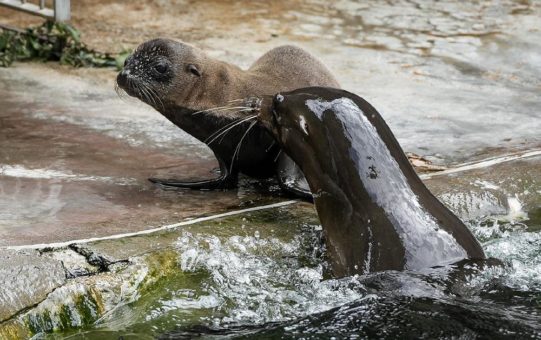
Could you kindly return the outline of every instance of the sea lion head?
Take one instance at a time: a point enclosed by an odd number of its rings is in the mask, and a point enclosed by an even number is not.
[[[161,109],[165,105],[174,103],[184,98],[197,87],[203,72],[202,67],[204,56],[202,52],[191,45],[168,39],[154,39],[140,44],[126,60],[123,69],[117,76],[117,85],[129,95],[137,98],[157,109]]]
[[[270,100],[264,98],[259,109],[258,120],[266,129],[270,131],[280,146],[297,164],[308,178],[316,179],[322,174],[333,169],[327,169],[332,163],[333,156],[329,140],[333,135],[332,126],[328,126],[323,122],[321,117],[307,106],[307,101],[320,98],[315,94],[300,89],[290,92],[277,94]]]

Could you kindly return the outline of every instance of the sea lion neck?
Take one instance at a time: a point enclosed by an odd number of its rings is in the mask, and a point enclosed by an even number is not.
[[[204,110],[198,110],[181,106],[175,103],[165,103],[161,108],[157,109],[161,114],[174,124],[180,127],[185,131],[194,137],[203,142],[207,140],[208,136],[215,132],[225,125],[224,118],[219,118],[212,115],[208,115]]]
[[[206,68],[203,72],[203,88],[208,92],[204,95],[213,99],[205,104],[211,107],[217,107],[223,105],[223,103],[233,100],[243,99],[252,94],[242,85],[247,83],[246,77],[246,72],[234,65],[232,65],[222,61],[215,61],[213,64],[207,63]],[[210,90],[211,96],[208,95]]]

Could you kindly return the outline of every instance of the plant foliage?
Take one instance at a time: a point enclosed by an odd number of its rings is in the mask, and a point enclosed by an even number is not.
[[[15,61],[30,60],[55,61],[76,67],[111,67],[122,68],[125,58],[129,55],[129,51],[124,51],[116,55],[106,53],[102,53],[88,48],[80,39],[80,31],[65,23],[57,23],[48,21],[39,26],[29,28],[24,31],[20,32],[4,29],[0,30],[0,66],[8,67]]]

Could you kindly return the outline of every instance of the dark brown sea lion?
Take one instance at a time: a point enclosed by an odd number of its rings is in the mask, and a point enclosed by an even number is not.
[[[428,190],[418,176],[389,128],[378,112],[365,100],[351,93],[339,89],[312,87],[276,95],[272,100],[265,97],[260,107],[259,119],[272,133],[285,152],[299,165],[307,180],[314,197],[316,208],[325,234],[333,271],[336,276],[344,276],[375,271],[408,269],[412,270],[453,263],[465,259],[484,259],[485,255],[480,245],[467,227]]]
[[[280,149],[271,136],[255,119],[250,107],[253,103],[242,98],[257,97],[308,86],[340,86],[327,68],[307,52],[295,46],[283,46],[272,49],[257,60],[248,70],[211,58],[199,49],[187,44],[167,39],[155,39],[141,44],[126,61],[124,68],[117,76],[117,85],[130,95],[136,97],[155,108],[173,123],[210,147],[218,160],[221,174],[218,178],[193,182],[178,180],[149,179],[162,185],[198,189],[232,188],[236,186],[239,173],[261,179],[277,176],[283,189],[302,195],[309,194],[308,188],[303,186],[302,174]]]

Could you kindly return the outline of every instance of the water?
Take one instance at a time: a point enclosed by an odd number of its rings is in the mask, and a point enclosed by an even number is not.
[[[191,338],[201,336],[205,338],[327,338],[402,337],[485,338],[502,337],[541,338],[541,227],[538,210],[480,217],[468,223],[488,255],[501,260],[504,264],[466,262],[456,266],[430,269],[421,273],[392,271],[331,280],[325,258],[320,225],[292,221],[285,207],[277,211],[257,213],[233,232],[182,231],[175,244],[179,259],[179,271],[134,301],[118,308],[92,328],[61,336],[90,339],[115,338],[121,335],[125,338]],[[285,228],[294,228],[294,233],[266,233],[262,236],[252,221],[276,218]]]

